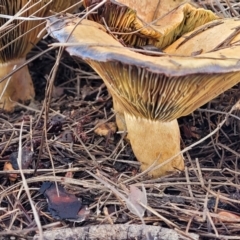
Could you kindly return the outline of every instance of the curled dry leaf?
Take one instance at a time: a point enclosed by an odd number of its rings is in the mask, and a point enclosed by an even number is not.
[[[6,171],[10,171],[15,170],[12,166],[11,162],[8,161],[4,163],[4,167],[3,170]],[[16,180],[18,176],[18,174],[14,173],[9,173],[8,176],[9,180],[13,182],[16,181]]]
[[[220,222],[218,221],[225,222],[238,222],[239,224],[240,220],[240,216],[236,214],[226,211],[220,211],[215,218],[216,222]]]
[[[145,208],[139,204],[142,203],[145,205],[147,205],[147,198],[145,189],[143,187],[143,191],[140,190],[140,189],[133,185],[130,185],[130,191],[128,197],[129,202],[125,203],[127,204],[127,208],[134,214],[138,216],[143,216],[145,212]]]
[[[40,191],[40,193],[44,195],[47,199],[48,203],[48,209],[52,216],[56,219],[65,219],[78,222],[86,220],[87,216],[88,216],[89,212],[88,208],[85,206],[82,210],[82,205],[81,203],[76,196],[67,192],[66,191],[61,185],[58,185],[56,189],[56,183],[46,182],[41,186]]]
[[[94,131],[97,135],[104,136],[108,136],[113,134],[116,133],[117,129],[116,123],[114,122],[108,122],[106,123],[98,123],[98,125],[96,129]]]
[[[73,220],[77,222],[82,222],[87,220],[89,217],[90,213],[91,213],[89,208],[88,207],[84,205],[80,210],[78,213],[77,218],[77,220]]]

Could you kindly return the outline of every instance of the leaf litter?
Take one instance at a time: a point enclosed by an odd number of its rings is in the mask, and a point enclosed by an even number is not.
[[[68,220],[72,221],[79,222],[86,220],[87,216],[89,213],[88,209],[86,206],[82,206],[82,204],[78,198],[73,194],[68,193],[61,185],[57,185],[57,187],[54,183],[50,182],[44,182],[39,190],[41,194],[42,194],[46,197],[48,204],[48,209],[51,214],[55,219],[60,220]],[[83,212],[85,208],[88,213]]]
[[[96,122],[103,119],[107,123],[112,122],[114,117],[111,98],[101,80],[84,62],[76,61],[64,52],[57,73],[55,85],[64,89],[63,95],[51,97],[46,95],[50,104],[46,115],[46,107],[43,103],[46,81],[45,76],[50,76],[49,71],[54,64],[57,57],[54,49],[31,62],[30,68],[37,91],[36,103],[11,114],[1,111],[0,124],[0,227],[0,236],[24,238],[35,235],[37,231],[36,225],[30,205],[20,177],[16,162],[12,163],[11,159],[18,151],[20,132],[20,125],[24,119],[22,134],[23,152],[31,146],[34,154],[27,158],[27,166],[22,168],[31,197],[34,202],[41,221],[42,228],[46,230],[59,229],[67,227],[85,227],[102,225],[111,223],[115,225],[124,224],[142,224],[141,220],[129,209],[125,201],[93,177],[98,174],[120,193],[124,192],[129,197],[133,194],[135,200],[139,201],[137,196],[143,186],[146,191],[147,200],[144,204],[150,207],[143,215],[144,223],[148,226],[171,227],[188,236],[190,232],[197,233],[201,239],[239,239],[239,217],[240,213],[239,202],[240,198],[239,193],[239,110],[233,112],[229,115],[228,120],[215,134],[211,134],[225,118],[233,105],[237,102],[239,94],[239,85],[234,87],[190,115],[178,120],[182,131],[182,149],[191,145],[199,138],[210,134],[209,138],[184,153],[185,161],[185,171],[179,174],[171,175],[157,179],[150,179],[145,175],[139,173],[139,165],[135,158],[127,141],[123,140],[122,133],[114,133],[112,138],[108,138],[95,134]],[[83,212],[83,222],[73,222],[66,220],[56,219],[49,206],[52,199],[38,192],[44,182],[49,182],[50,187],[55,186],[76,202],[81,199],[81,204],[88,207],[86,211],[92,211],[87,218]],[[197,4],[214,11],[227,17],[239,16],[240,8],[236,1],[224,1],[216,0],[215,2],[199,0]],[[46,38],[39,43],[29,54],[29,58],[45,50],[52,39]],[[134,184],[136,194],[128,193],[126,189]],[[73,177],[65,176],[68,171],[73,172]],[[9,174],[16,174],[13,181],[9,178]],[[186,130],[186,121],[191,127]],[[76,207],[75,213],[82,209]],[[4,167],[7,163],[13,167]],[[108,215],[103,211],[107,207]],[[57,190],[52,187],[55,195]],[[73,163],[69,169],[69,162]],[[46,135],[45,141],[41,140]]]
[[[142,191],[138,188],[133,185],[130,185],[130,191],[128,195],[128,200],[129,200],[131,204],[130,205],[127,201],[127,207],[133,214],[142,216],[143,218],[146,209],[140,205],[142,204],[147,205],[147,198],[145,189],[143,187]],[[132,205],[136,207],[135,208],[132,207]],[[136,208],[136,210],[134,209]],[[137,212],[135,211],[137,210]]]

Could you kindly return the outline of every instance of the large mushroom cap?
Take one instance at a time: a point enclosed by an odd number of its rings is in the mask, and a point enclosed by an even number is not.
[[[232,46],[231,43],[227,46],[218,50],[194,56],[177,56],[165,54],[161,56],[147,56],[136,52],[123,46],[111,36],[104,31],[102,26],[96,24],[90,21],[85,20],[75,28],[75,24],[77,20],[72,20],[63,28],[61,28],[63,21],[50,27],[52,36],[63,42],[70,33],[73,32],[68,42],[78,44],[78,46],[71,46],[67,47],[67,51],[72,55],[80,57],[88,62],[99,74],[103,79],[112,93],[119,101],[128,113],[154,120],[169,121],[190,113],[197,108],[204,104],[240,81],[240,60],[239,62],[240,49],[239,45]],[[222,26],[230,24],[232,29],[240,26],[240,22],[233,19],[229,20],[217,20]],[[213,27],[205,30],[210,34],[215,34],[216,40],[218,37]],[[228,32],[231,35],[234,30]]]

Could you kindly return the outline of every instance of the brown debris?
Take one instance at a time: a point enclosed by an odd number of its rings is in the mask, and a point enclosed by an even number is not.
[[[4,163],[4,167],[3,169],[4,171],[8,171],[15,170],[13,167],[11,162],[8,161]],[[15,182],[18,176],[18,174],[14,173],[9,173],[8,176],[9,180],[14,182],[14,180]]]
[[[97,135],[102,136],[108,136],[113,134],[116,133],[117,129],[116,123],[114,122],[109,122],[105,123],[98,123],[97,126],[94,131]]]
[[[240,215],[236,215],[236,214],[226,211],[220,211],[219,214],[218,212],[216,217],[215,217],[217,222],[227,222],[231,223],[236,222],[234,223],[238,222],[239,224],[240,220]]]
[[[173,174],[157,179],[150,179],[139,172],[139,166],[128,143],[118,133],[106,146],[106,139],[94,133],[96,119],[105,119],[109,122],[114,120],[112,110],[112,101],[106,89],[101,92],[102,102],[96,102],[98,90],[103,83],[92,69],[85,64],[64,53],[55,77],[56,86],[64,87],[69,93],[59,98],[53,99],[47,94],[46,99],[51,99],[49,108],[46,115],[42,102],[36,102],[37,108],[29,108],[9,114],[0,109],[0,169],[3,169],[11,154],[18,151],[19,131],[19,123],[25,118],[22,138],[23,146],[33,144],[34,148],[33,160],[28,169],[24,169],[26,180],[43,228],[47,232],[45,236],[51,239],[58,234],[59,239],[69,233],[79,234],[79,225],[82,234],[89,234],[85,237],[99,236],[101,227],[104,233],[109,233],[112,229],[123,230],[121,234],[128,233],[132,226],[137,230],[131,233],[134,239],[142,233],[143,227],[138,217],[130,212],[122,201],[98,181],[92,177],[89,173],[95,174],[98,169],[105,176],[111,186],[115,187],[120,192],[124,191],[120,184],[128,186],[133,184],[140,189],[143,184],[147,194],[148,206],[177,226],[175,231],[182,234],[196,233],[200,239],[239,239],[239,222],[215,222],[215,217],[221,211],[225,211],[240,215],[239,196],[239,166],[240,148],[239,115],[234,112],[228,117],[229,125],[224,124],[218,127],[229,113],[232,107],[239,98],[239,85],[233,87],[191,114],[178,119],[180,127],[187,123],[192,127],[196,127],[197,134],[201,136],[199,140],[182,135],[181,144],[185,159],[185,170],[180,174]],[[36,231],[36,223],[20,177],[13,182],[7,180],[6,171],[0,171],[0,238],[7,239],[21,238],[26,239],[32,238]],[[88,220],[83,223],[72,223],[66,220],[59,221],[51,217],[47,208],[47,202],[45,197],[39,193],[39,188],[44,181],[57,181],[59,185],[63,184],[71,194],[82,198],[82,203],[88,205],[91,210]],[[38,91],[37,100],[43,100],[45,85],[43,76],[48,75],[56,61],[56,50],[44,54],[30,64],[31,73],[33,77],[35,86]],[[225,0],[217,1],[196,0],[201,6],[229,16],[237,16],[232,9],[239,15],[240,11],[238,2]],[[152,236],[156,236],[153,232],[163,228],[172,231],[164,221],[147,210],[143,219]],[[45,121],[58,114],[66,115],[66,119],[62,124],[62,129],[57,133],[47,133],[48,127],[43,126]],[[65,130],[75,134],[78,122],[82,122],[78,132],[88,135],[83,144],[78,141],[64,143],[59,137]],[[54,40],[46,38],[30,53],[29,57],[35,56],[42,53]],[[83,100],[81,90],[84,85],[91,86],[92,90],[97,92]],[[109,226],[103,211],[104,206],[108,208],[108,213],[114,225]],[[64,177],[68,171],[74,173],[73,178]],[[39,156],[38,167],[34,175],[35,164]],[[50,156],[54,160],[51,166]],[[45,137],[41,146],[42,135]],[[121,165],[121,168],[115,168],[116,165]],[[212,204],[207,203],[214,198]],[[70,169],[69,161],[73,162]],[[233,5],[231,9],[228,4]]]

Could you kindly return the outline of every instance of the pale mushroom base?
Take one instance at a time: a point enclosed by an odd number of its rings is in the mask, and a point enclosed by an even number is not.
[[[125,131],[127,131],[126,122],[125,124],[124,110],[120,104],[118,102],[117,98],[112,95],[113,105],[114,111],[116,115],[115,117],[116,119],[116,123],[119,131],[127,132]]]
[[[25,104],[29,104],[30,102],[34,97],[35,93],[34,94],[34,89],[31,77],[27,65],[20,69],[20,70],[13,74],[8,78],[1,82],[0,83],[0,108],[2,108],[7,111],[14,111],[15,108],[17,104],[16,102],[19,102]],[[18,59],[13,61],[2,64],[0,62],[0,79],[1,79],[18,67],[25,63],[25,59]]]
[[[181,153],[170,161],[167,160],[180,152],[180,133],[178,123],[176,119],[170,122],[166,122],[154,121],[146,119],[141,118],[137,118],[126,113],[125,114],[125,119],[128,132],[128,138],[130,141],[132,149],[136,157],[141,163],[141,170],[143,171],[149,168],[154,164],[154,167],[159,165],[165,162],[167,163],[154,170],[149,172],[149,175],[155,178],[163,176],[178,170],[182,171],[184,168],[184,161]]]

